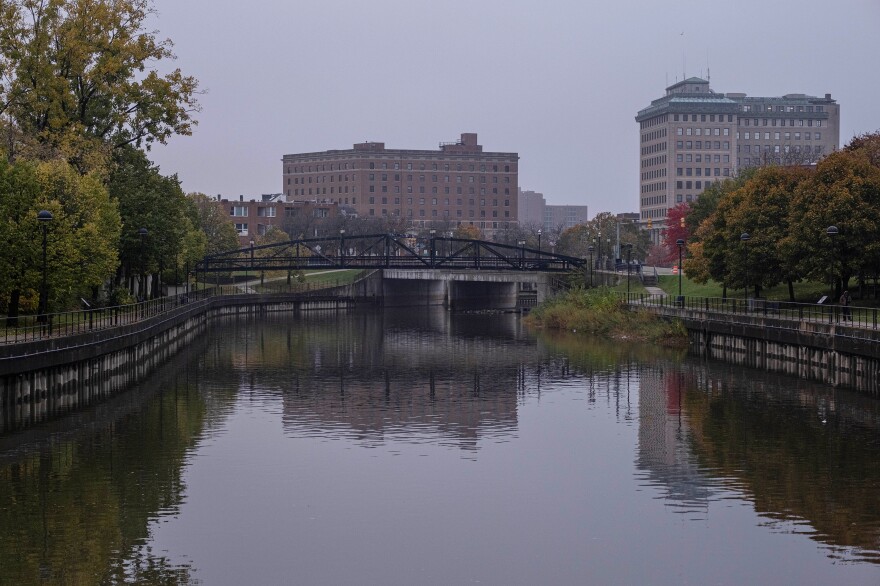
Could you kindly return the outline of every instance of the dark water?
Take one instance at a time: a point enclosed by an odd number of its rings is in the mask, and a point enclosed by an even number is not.
[[[0,584],[594,584],[879,584],[880,577],[880,402],[798,379],[711,363],[654,347],[622,345],[578,337],[529,333],[512,315],[450,315],[439,310],[383,314],[274,316],[262,321],[217,321],[207,336],[130,392],[76,415],[0,439]]]

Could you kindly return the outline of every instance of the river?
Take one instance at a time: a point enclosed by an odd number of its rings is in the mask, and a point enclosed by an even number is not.
[[[867,396],[785,376],[703,360],[678,350],[528,330],[514,314],[456,314],[425,308],[400,311],[271,315],[262,319],[217,319],[197,342],[128,391],[82,411],[0,438],[0,584],[504,584],[880,584],[880,402]]]

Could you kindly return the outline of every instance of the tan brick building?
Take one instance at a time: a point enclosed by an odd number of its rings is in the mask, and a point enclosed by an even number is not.
[[[384,142],[369,142],[356,144],[350,149],[285,155],[282,160],[282,186],[287,199],[329,202],[353,209],[361,217],[394,217],[404,219],[416,226],[440,226],[452,228],[459,225],[475,225],[488,237],[517,221],[518,153],[484,152],[475,133],[463,133],[459,141],[439,144],[439,150],[386,149]]]
[[[692,201],[712,183],[735,175],[739,169],[762,164],[811,165],[827,154],[839,148],[839,106],[829,93],[822,98],[792,93],[781,97],[748,97],[742,93],[719,94],[712,91],[708,81],[691,77],[667,88],[664,96],[655,100],[636,115],[640,136],[640,219],[642,226],[651,227],[652,239],[657,242],[669,208]]]

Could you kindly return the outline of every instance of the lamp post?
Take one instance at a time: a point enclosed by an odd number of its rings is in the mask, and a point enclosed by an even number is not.
[[[630,270],[631,258],[632,244],[629,243],[625,245],[627,252],[627,297],[629,300],[630,290]]]
[[[344,240],[345,234],[345,229],[341,228],[339,231],[340,237],[340,255],[339,253],[340,261],[340,266],[345,267],[345,244]]]
[[[596,248],[591,244],[588,248],[590,262],[589,271],[590,287],[593,288],[593,254]]]
[[[679,238],[676,242],[678,249],[679,253],[678,274],[679,279],[678,288],[678,292],[679,302],[683,302],[682,293],[682,276],[683,272],[682,261],[682,257],[683,247],[685,243],[684,239]]]
[[[538,228],[537,232],[538,240],[538,248],[539,252],[541,251],[542,247],[541,240],[542,242],[542,230]]]
[[[253,272],[254,264],[254,248],[255,242],[252,237],[249,241],[250,249],[250,258],[249,267],[246,267],[245,282],[245,292],[247,292],[247,284],[249,276],[249,272]]]
[[[740,240],[741,240],[743,247],[744,276],[744,296],[746,301],[746,305],[748,305],[748,286],[749,288],[748,279],[749,281],[748,274],[748,248],[747,246],[750,239],[750,234],[746,232],[741,234]]]
[[[526,243],[525,240],[520,240],[519,239],[518,244],[520,248],[520,259],[521,269],[524,264],[524,247]]]
[[[142,281],[139,293],[142,300],[146,301],[147,297],[146,292],[147,280],[145,270],[145,241],[148,231],[144,226],[137,231],[140,239],[140,263],[141,281]]]
[[[597,269],[601,267],[601,231],[598,231],[597,246],[598,244],[597,253]]]
[[[839,233],[837,226],[831,225],[826,229],[826,233],[829,237],[831,246],[830,280],[831,286],[831,302],[833,303],[835,296],[835,281],[836,281],[834,272],[835,258],[835,238]]]
[[[38,305],[38,322],[42,323],[46,320],[46,316],[48,301],[47,258],[47,237],[48,223],[53,220],[53,214],[46,210],[40,210],[37,215],[37,219],[41,227],[42,233],[42,279]]]
[[[435,240],[436,236],[436,230],[432,228],[429,232],[430,236],[430,265],[433,269],[435,262],[436,250],[435,246],[437,245]]]

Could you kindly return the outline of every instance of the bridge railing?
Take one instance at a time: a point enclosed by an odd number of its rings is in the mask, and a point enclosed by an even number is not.
[[[657,295],[623,293],[622,295],[628,305],[647,307],[657,307],[673,310],[678,310],[731,316],[742,315],[771,317],[788,320],[797,323],[806,321],[838,324],[867,329],[878,329],[878,309],[873,308],[833,305],[824,305],[770,300],[758,298],[743,299],[733,298]]]

